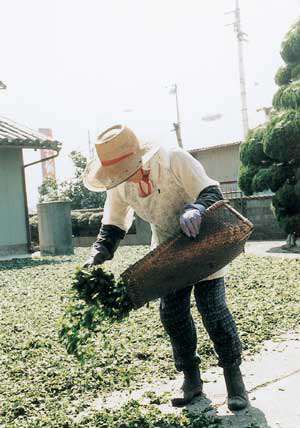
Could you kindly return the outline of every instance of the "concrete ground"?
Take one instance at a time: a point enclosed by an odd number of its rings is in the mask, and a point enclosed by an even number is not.
[[[241,367],[249,397],[249,405],[245,410],[234,412],[229,411],[226,404],[226,392],[222,369],[217,366],[202,374],[204,382],[204,392],[203,396],[195,398],[188,407],[189,411],[198,412],[204,411],[208,415],[219,417],[222,422],[220,428],[300,428],[300,404],[299,400],[300,368],[300,329],[276,338],[276,340],[265,342],[263,351],[253,357],[246,357]],[[142,388],[130,393],[117,391],[106,397],[102,395],[91,404],[92,409],[97,410],[104,408],[118,408],[131,398],[146,403],[150,401],[147,397],[147,393],[151,392],[160,397],[167,393],[176,394],[182,382],[182,374],[175,379],[167,383],[157,384],[147,384]],[[161,411],[167,413],[178,413],[182,410],[171,407],[168,399],[166,403],[158,406]]]
[[[246,242],[245,249],[245,254],[252,254],[260,256],[273,256],[291,258],[300,258],[300,247],[294,247],[290,249],[286,249],[286,242],[282,240],[280,241],[252,241],[250,240]]]

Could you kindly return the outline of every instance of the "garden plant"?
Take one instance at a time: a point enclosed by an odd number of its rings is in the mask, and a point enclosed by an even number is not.
[[[274,192],[272,203],[273,209],[279,224],[287,234],[293,236],[294,240],[300,236],[300,20],[298,20],[286,35],[281,45],[281,56],[285,63],[276,73],[275,81],[279,88],[273,98],[273,109],[268,121],[249,132],[245,142],[241,147],[240,157],[242,162],[240,171],[239,186],[246,195],[251,195],[256,192],[269,191]]]
[[[63,181],[59,183],[55,180],[51,178],[45,178],[41,186],[39,186],[39,202],[48,202],[60,200],[69,200],[71,203],[71,209],[74,210],[78,209],[101,208],[104,206],[106,196],[106,192],[97,193],[88,191],[84,186],[81,178],[87,163],[87,158],[78,151],[72,151],[69,156],[73,162],[74,168],[74,175],[71,179]]]

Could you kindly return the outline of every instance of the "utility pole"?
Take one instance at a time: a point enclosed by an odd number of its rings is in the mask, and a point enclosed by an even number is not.
[[[177,122],[173,123],[174,129],[175,130],[178,144],[179,147],[183,148],[181,133],[181,125],[179,113],[179,109],[178,94],[177,85],[176,83],[170,86],[169,94],[173,94],[175,95],[176,105],[177,118]]]
[[[88,129],[88,137],[89,153],[89,157],[91,161],[94,157],[94,151],[91,143],[90,132]]]
[[[242,107],[241,112],[242,110],[242,117],[243,125],[244,139],[246,138],[249,128],[247,101],[246,87],[245,74],[243,54],[243,42],[248,41],[246,37],[248,35],[242,31],[241,26],[241,20],[240,13],[239,0],[236,0],[236,7],[234,11],[227,12],[226,14],[234,13],[235,17],[235,22],[227,25],[233,25],[235,31],[237,35],[238,47],[239,71],[240,85],[240,90]]]

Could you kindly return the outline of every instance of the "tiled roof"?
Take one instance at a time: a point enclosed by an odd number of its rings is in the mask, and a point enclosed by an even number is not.
[[[210,146],[200,147],[202,148],[193,149],[189,150],[190,153],[202,151],[206,151],[215,149],[228,148],[226,147],[236,146],[242,144],[242,142],[240,141],[236,142],[234,142],[226,144]]]
[[[61,143],[55,140],[49,139],[49,137],[38,132],[30,129],[22,125],[18,124],[13,121],[6,118],[0,117],[0,148],[21,148],[44,149],[49,149],[59,151],[61,148]]]

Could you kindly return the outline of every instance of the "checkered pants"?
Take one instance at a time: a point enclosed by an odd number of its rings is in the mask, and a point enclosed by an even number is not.
[[[219,366],[224,367],[228,367],[240,364],[242,347],[233,318],[226,304],[224,278],[210,280],[201,282],[194,285],[194,294],[198,311],[201,315],[203,323],[213,343],[218,359]],[[193,285],[161,298],[160,305],[160,315],[162,323],[171,340],[176,369],[180,371],[184,370],[196,363],[200,363],[200,357],[196,351],[197,343],[197,338],[196,331],[190,308],[190,302]]]

